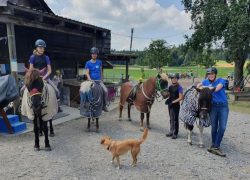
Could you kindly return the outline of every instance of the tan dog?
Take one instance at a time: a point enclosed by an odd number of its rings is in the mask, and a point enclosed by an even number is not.
[[[131,139],[129,139],[121,141],[116,141],[111,139],[111,138],[106,136],[101,139],[101,144],[105,146],[106,146],[107,150],[111,152],[113,157],[112,159],[112,163],[113,163],[115,158],[117,159],[118,166],[118,170],[121,166],[120,165],[119,155],[120,156],[126,153],[130,150],[133,159],[132,166],[135,166],[137,162],[137,155],[139,154],[140,150],[140,145],[146,140],[148,132],[148,129],[146,128],[145,127],[142,138],[141,140]]]

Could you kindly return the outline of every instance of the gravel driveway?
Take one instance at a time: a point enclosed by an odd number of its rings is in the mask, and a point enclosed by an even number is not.
[[[139,130],[139,113],[132,107],[132,122],[128,122],[126,118],[126,112],[124,112],[124,116],[122,121],[118,121],[118,111],[117,109],[103,115],[100,121],[100,133],[90,132],[86,132],[86,127],[87,123],[86,119],[79,119],[55,126],[56,137],[50,138],[52,149],[51,153],[43,150],[36,152],[33,151],[33,132],[15,137],[0,137],[0,179],[69,179],[165,179],[250,179],[250,119],[249,115],[230,112],[229,120],[222,146],[228,157],[223,158],[210,154],[206,150],[210,145],[210,128],[206,128],[204,133],[205,145],[207,147],[202,149],[197,146],[198,142],[198,130],[196,127],[193,139],[193,146],[186,144],[186,132],[183,127],[183,123],[180,123],[180,129],[179,138],[175,140],[165,137],[166,132],[169,128],[169,119],[166,107],[163,102],[156,102],[153,106],[151,118],[151,128],[148,138],[141,147],[141,152],[138,158],[138,165],[134,168],[130,166],[131,160],[131,155],[129,153],[121,157],[122,169],[118,170],[110,163],[111,159],[111,154],[100,145],[100,140],[103,135],[109,135],[115,139],[138,138],[143,134]],[[41,146],[44,147],[43,136]]]

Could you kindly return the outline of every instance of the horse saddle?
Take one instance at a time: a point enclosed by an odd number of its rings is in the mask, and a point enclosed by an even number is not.
[[[136,94],[137,92],[140,88],[142,84],[143,83],[138,83],[140,84],[135,85],[131,90],[128,97],[129,101],[133,102],[136,98]]]

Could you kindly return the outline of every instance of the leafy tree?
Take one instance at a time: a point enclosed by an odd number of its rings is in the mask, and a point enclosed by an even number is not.
[[[164,40],[154,40],[156,41],[152,41],[146,51],[146,58],[148,61],[148,65],[152,68],[157,68],[161,67],[165,65],[167,65],[168,62],[169,46],[168,46],[166,41]]]
[[[247,58],[247,55],[250,50],[250,4],[249,0],[182,0],[185,7],[186,11],[191,13],[191,20],[194,22],[191,28],[195,30],[191,38],[187,37],[187,44],[196,50],[201,52],[203,48],[211,47],[212,43],[216,42],[221,41],[223,45],[223,48],[227,51],[228,55],[228,59],[235,62],[235,85],[240,87],[240,83],[243,77],[243,69],[245,62]]]

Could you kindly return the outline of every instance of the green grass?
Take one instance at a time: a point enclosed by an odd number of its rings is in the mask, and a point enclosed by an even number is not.
[[[249,112],[250,106],[250,102],[229,102],[230,107],[230,111],[238,112],[248,114],[250,114],[250,110]]]
[[[172,73],[184,73],[188,71],[188,70],[192,70],[194,75],[196,76],[198,72],[198,77],[203,78],[205,77],[206,70],[204,67],[200,67],[192,66],[190,67],[163,67],[163,72]],[[104,72],[104,76],[108,78],[114,78],[118,79],[122,76],[120,75],[123,74],[125,75],[125,66],[116,66],[112,69],[105,69]],[[141,71],[139,66],[129,66],[129,73],[130,77],[134,80],[139,80],[137,79],[141,78]],[[221,77],[226,78],[228,74],[229,73],[233,71],[233,67],[218,67],[218,76]],[[157,74],[157,72],[155,68],[153,69],[149,69],[145,67],[144,68],[146,78],[154,76],[158,75]]]

